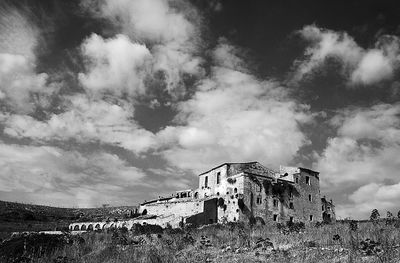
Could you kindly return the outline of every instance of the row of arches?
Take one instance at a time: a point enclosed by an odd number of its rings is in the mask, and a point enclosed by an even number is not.
[[[78,223],[70,224],[69,229],[72,231],[87,231],[102,230],[112,228],[118,228],[129,227],[129,224],[126,222],[110,222],[112,223],[101,222],[95,223],[97,222],[93,223]]]

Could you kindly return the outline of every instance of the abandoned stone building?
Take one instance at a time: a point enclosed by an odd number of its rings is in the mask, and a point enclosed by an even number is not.
[[[328,201],[325,197],[321,198],[319,180],[319,173],[306,168],[296,167],[281,167],[279,172],[265,167],[256,161],[247,163],[224,163],[199,175],[199,185],[197,189],[181,191],[170,197],[156,199],[140,204],[139,213],[161,217],[171,216],[174,226],[180,222],[185,223],[200,224],[232,222],[247,222],[264,224],[272,222],[302,222],[307,223],[325,220],[331,222],[335,220],[335,212],[332,200]]]
[[[242,222],[259,224],[298,222],[310,223],[324,221],[335,222],[335,208],[331,199],[329,202],[325,196],[321,198],[318,172],[299,167],[285,167],[281,166],[279,171],[275,171],[264,166],[257,162],[249,162],[247,163],[225,163],[211,169],[199,175],[199,184],[197,189],[178,191],[170,197],[162,197],[140,204],[139,210],[140,216],[130,220],[116,223],[109,222],[77,223],[69,225],[71,230],[76,230],[89,227],[102,228],[130,226],[136,223],[177,227],[183,224],[189,224],[200,225],[213,223]]]

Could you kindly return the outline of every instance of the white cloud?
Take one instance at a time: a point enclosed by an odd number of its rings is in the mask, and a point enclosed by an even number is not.
[[[307,106],[303,105],[291,100],[285,89],[272,81],[261,81],[251,75],[223,67],[213,67],[211,77],[205,80],[197,87],[197,91],[191,99],[180,103],[178,107],[179,113],[175,120],[181,125],[167,127],[157,134],[160,143],[166,147],[161,153],[170,163],[180,168],[199,172],[221,163],[229,161],[244,161],[257,160],[268,165],[276,166],[280,163],[290,162],[301,146],[307,144],[308,140],[298,126],[309,122],[313,118],[309,115]]]
[[[48,75],[45,73],[36,73],[36,59],[34,51],[40,39],[40,33],[35,24],[31,22],[21,13],[13,9],[0,7],[0,99],[10,110],[21,112],[32,112],[37,104],[45,108],[49,103],[49,96],[57,89],[55,84],[48,84]]]
[[[349,80],[351,84],[374,84],[389,79],[393,76],[393,72],[398,69],[399,43],[399,39],[394,36],[382,36],[377,41],[374,48],[368,49],[364,49],[357,44],[352,37],[345,32],[336,32],[331,30],[321,29],[314,25],[308,25],[298,32],[310,45],[305,51],[305,58],[301,61],[297,61],[292,82],[296,83],[307,77],[309,77],[322,67],[328,58],[333,58],[340,62],[343,66],[343,70],[342,74]]]
[[[30,60],[35,60],[34,50],[40,41],[40,31],[37,27],[34,22],[29,20],[26,14],[11,7],[3,4],[0,8],[0,50],[5,53],[9,53],[19,55],[24,57]]]
[[[79,73],[79,78],[85,88],[87,88],[89,93],[95,93],[109,92],[118,96],[125,94],[134,95],[143,94],[145,90],[143,83],[143,79],[146,72],[146,63],[151,57],[149,50],[143,45],[131,42],[127,36],[123,35],[119,35],[110,39],[104,39],[100,36],[93,34],[82,44],[82,52],[87,61],[86,66],[88,73]]]
[[[52,114],[47,121],[40,121],[26,115],[12,115],[4,120],[5,126],[4,133],[17,138],[29,138],[43,141],[76,139],[79,142],[99,141],[101,143],[119,146],[138,154],[143,152],[154,146],[154,135],[150,132],[142,128],[134,121],[133,117],[134,109],[129,103],[121,101],[119,105],[101,100],[92,100],[85,96],[75,95],[70,100],[68,108],[65,112],[58,114]]]
[[[153,58],[153,71],[161,71],[165,72],[166,82],[168,90],[173,96],[175,92],[180,93],[182,84],[182,74],[188,74],[196,76],[200,76],[204,73],[201,65],[203,61],[201,57],[196,54],[199,52],[200,40],[200,17],[196,9],[187,2],[178,0],[167,1],[159,0],[138,0],[94,1],[88,0],[84,2],[84,6],[98,16],[107,18],[115,25],[120,27],[120,31],[136,41],[148,43],[149,48]]]
[[[93,153],[84,155],[75,151],[68,152],[55,147],[18,145],[0,143],[0,192],[16,193],[15,200],[22,199],[29,195],[29,201],[35,203],[44,203],[53,205],[90,207],[97,206],[102,203],[115,202],[124,203],[134,196],[132,189],[142,187],[147,184],[143,181],[145,175],[143,171],[126,163],[116,155],[105,153]],[[130,194],[125,193],[129,190]]]
[[[354,71],[351,76],[351,80],[356,83],[376,83],[383,79],[388,79],[392,77],[394,69],[390,58],[386,57],[381,50],[375,50],[375,49],[367,52],[361,59],[358,66]]]
[[[398,174],[400,167],[400,162],[398,158],[400,154],[400,121],[398,117],[400,113],[400,105],[379,104],[367,109],[350,109],[344,110],[333,119],[332,124],[338,128],[338,133],[337,137],[329,139],[327,146],[323,153],[317,156],[318,160],[315,164],[316,169],[320,171],[323,190],[334,196],[342,195],[343,189],[352,188],[356,190],[348,195],[349,203],[340,203],[338,207],[339,215],[344,217],[349,216],[360,218],[369,216],[370,211],[374,208],[394,209],[397,205],[397,198],[400,180]],[[385,196],[384,192],[392,194]]]

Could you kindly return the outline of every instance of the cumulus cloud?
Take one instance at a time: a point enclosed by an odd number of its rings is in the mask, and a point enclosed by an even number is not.
[[[146,63],[151,57],[149,50],[143,45],[131,42],[127,36],[123,35],[119,35],[110,39],[103,39],[100,35],[92,34],[82,45],[82,52],[87,60],[86,65],[88,72],[79,74],[79,78],[83,85],[91,93],[100,93],[109,92],[118,96],[124,94],[135,95],[144,93],[145,89],[143,83],[143,79],[146,72]]]
[[[204,79],[191,99],[179,103],[178,107],[177,126],[168,126],[157,134],[160,144],[167,145],[161,153],[170,163],[180,168],[198,172],[227,161],[243,161],[258,160],[267,165],[276,166],[280,163],[288,163],[303,145],[307,144],[308,140],[301,130],[300,125],[308,123],[312,118],[308,111],[307,106],[296,102],[290,98],[285,89],[272,81],[262,81],[251,75],[237,70],[224,67],[224,62],[219,66],[213,67],[210,78]],[[216,48],[216,61],[218,61],[218,55],[224,53],[233,55],[229,52],[232,48],[225,44]],[[238,57],[232,60],[238,61]],[[222,52],[223,48],[227,49]]]
[[[304,52],[305,58],[295,63],[295,70],[291,82],[296,83],[305,78],[310,77],[323,67],[327,59],[334,59],[342,64],[343,68],[342,73],[349,81],[350,84],[363,84],[368,85],[377,83],[384,80],[391,79],[394,71],[398,69],[399,63],[399,38],[395,36],[381,36],[372,48],[366,49],[359,46],[352,37],[345,32],[338,32],[320,28],[314,25],[308,25],[298,32],[303,39],[310,43]]]
[[[40,141],[63,140],[68,140],[73,139],[79,142],[99,142],[103,144],[108,144],[124,148],[138,154],[153,147],[155,141],[152,133],[142,128],[134,121],[133,116],[134,110],[130,103],[120,101],[119,105],[114,103],[101,100],[94,100],[82,95],[76,95],[69,98],[68,109],[60,114],[52,114],[48,120],[41,121],[27,115],[14,115],[6,116],[4,120],[5,128],[4,133],[17,138],[29,138]]]
[[[200,76],[204,73],[201,65],[203,61],[201,57],[198,56],[200,44],[200,22],[201,18],[196,9],[187,2],[178,0],[169,1],[157,0],[138,0],[94,1],[88,0],[84,2],[84,6],[96,15],[107,19],[120,28],[120,32],[128,36],[133,40],[147,43],[153,58],[152,63],[152,72],[160,71],[165,73],[165,82],[168,91],[173,95],[182,91],[182,76],[186,74],[192,76]]]
[[[14,200],[29,201],[35,203],[42,203],[56,205],[90,207],[97,206],[103,203],[118,202],[128,202],[136,194],[131,190],[147,184],[143,180],[145,173],[141,170],[128,164],[116,155],[105,153],[92,153],[84,155],[75,151],[65,151],[55,147],[6,144],[0,142],[0,193],[15,193]]]
[[[339,204],[338,211],[340,216],[350,216],[358,218],[367,217],[372,208],[396,209],[398,199],[396,197],[399,183],[398,172],[400,168],[400,162],[397,157],[400,153],[400,121],[398,117],[400,113],[400,105],[378,104],[368,109],[362,108],[345,109],[332,119],[332,125],[338,129],[337,136],[328,140],[327,146],[314,165],[321,173],[323,190],[335,195],[340,195],[344,189],[352,189],[348,195],[348,199]],[[391,195],[383,195],[390,190]]]

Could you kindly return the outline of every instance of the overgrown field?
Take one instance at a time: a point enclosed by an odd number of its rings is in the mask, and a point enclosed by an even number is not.
[[[29,235],[4,241],[0,247],[1,262],[56,262],[205,262],[337,262],[400,262],[400,230],[398,222],[375,222],[359,223],[351,221],[333,224],[308,227],[304,229],[298,226],[285,227],[267,226],[256,226],[250,227],[239,224],[213,225],[189,229],[164,229],[154,226],[136,226],[133,230],[122,229],[103,232],[88,232],[78,236],[67,234],[63,236]]]

